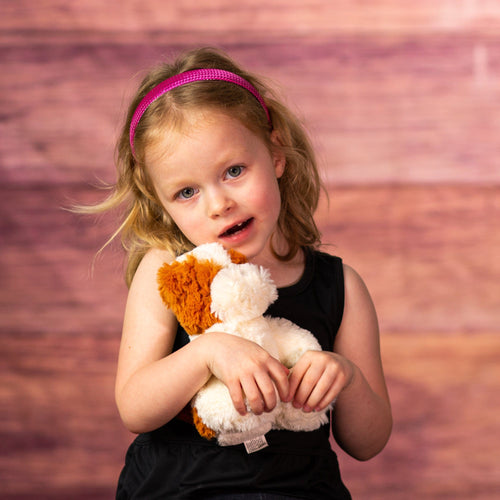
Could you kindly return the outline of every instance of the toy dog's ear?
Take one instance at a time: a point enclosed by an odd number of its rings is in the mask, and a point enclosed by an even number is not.
[[[157,277],[160,294],[164,303],[172,310],[179,322],[189,335],[199,334],[219,321],[210,311],[211,301],[210,288],[213,278],[221,268],[212,262],[206,261],[199,262],[193,256],[189,256],[181,262],[175,261],[169,264],[165,264],[159,269]]]
[[[228,251],[229,257],[230,255],[231,260],[234,264],[238,264],[247,263],[248,260],[247,260],[246,256],[239,252],[233,249],[229,249]]]

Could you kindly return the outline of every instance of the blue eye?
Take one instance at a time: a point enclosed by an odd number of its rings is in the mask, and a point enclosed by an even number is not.
[[[196,192],[197,191],[193,188],[189,187],[181,190],[177,195],[178,198],[183,199],[188,199],[194,196]]]
[[[243,167],[239,165],[234,165],[236,166],[231,166],[227,171],[227,175],[230,177],[235,178],[241,175],[242,172],[244,167]]]

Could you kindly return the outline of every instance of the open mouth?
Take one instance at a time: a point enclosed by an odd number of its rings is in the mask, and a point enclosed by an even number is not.
[[[251,218],[247,220],[233,226],[228,229],[219,236],[223,237],[227,237],[232,236],[236,234],[244,229],[249,226],[253,219],[254,218]]]

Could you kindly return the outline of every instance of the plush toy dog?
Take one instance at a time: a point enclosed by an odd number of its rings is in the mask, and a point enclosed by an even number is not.
[[[200,246],[178,258],[170,264],[164,264],[158,272],[159,290],[164,303],[172,310],[192,341],[202,334],[211,330],[230,333],[255,342],[290,369],[307,350],[321,350],[319,343],[311,333],[285,319],[262,316],[268,307],[277,297],[277,290],[267,270],[261,267],[248,263],[243,255],[231,250],[227,252],[219,243],[208,243]],[[216,437],[220,445],[234,445],[249,441],[266,433],[272,429],[285,429],[297,431],[308,431],[316,429],[328,421],[326,411],[306,413],[288,403],[279,402],[271,412],[256,415],[249,411],[244,417],[235,410],[226,385],[213,376],[192,400],[193,419],[199,434],[209,439]]]

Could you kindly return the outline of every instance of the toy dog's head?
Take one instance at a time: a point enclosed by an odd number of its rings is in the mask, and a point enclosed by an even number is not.
[[[173,312],[180,323],[189,335],[199,334],[220,320],[211,311],[211,292],[210,287],[214,278],[219,271],[232,263],[242,263],[247,261],[245,256],[233,250],[226,252],[222,246],[216,243],[212,243],[199,246],[190,252],[184,254],[171,263],[164,264],[159,270],[157,276],[160,294],[164,302]]]
[[[200,334],[215,323],[231,320],[248,320],[263,314],[267,308],[277,297],[277,290],[269,275],[268,271],[258,266],[247,263],[243,255],[233,250],[226,251],[218,242],[202,245],[183,255],[170,264],[164,264],[158,272],[158,279],[160,294],[164,302],[175,314],[179,322],[189,335]]]
[[[267,270],[262,267],[248,263],[238,265],[232,264],[220,270],[214,278],[211,287],[211,310],[219,320],[226,322],[239,322],[251,320],[264,314],[270,304],[277,299],[277,290]]]

